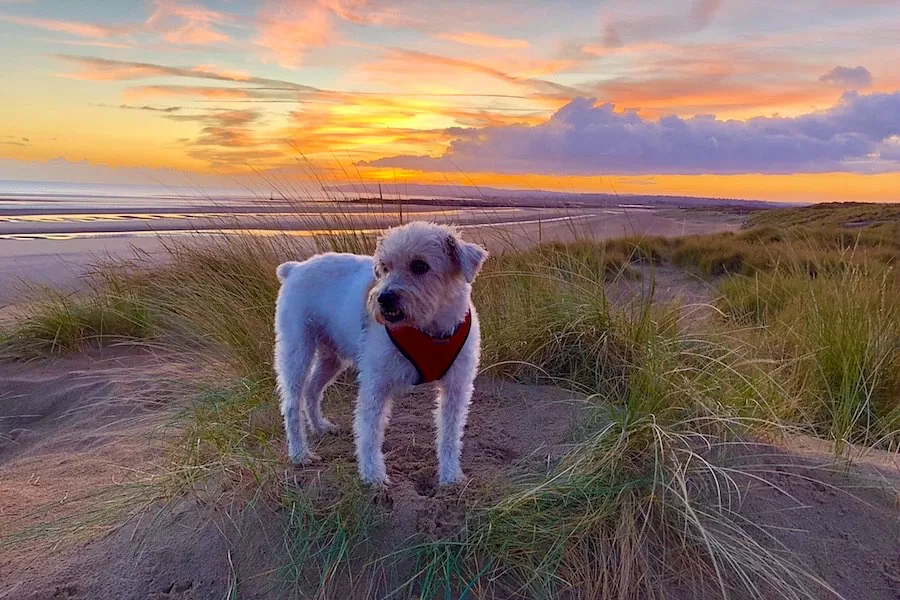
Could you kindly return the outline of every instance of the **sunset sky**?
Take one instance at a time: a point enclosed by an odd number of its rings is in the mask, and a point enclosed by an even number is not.
[[[814,0],[506,1],[462,2],[350,0],[0,0],[0,179],[222,185],[259,175],[302,180],[312,172],[329,181],[376,180],[602,192],[699,195],[806,201],[839,200],[900,201],[900,0]]]

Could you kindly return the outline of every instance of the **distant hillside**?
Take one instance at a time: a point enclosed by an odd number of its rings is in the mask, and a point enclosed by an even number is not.
[[[756,212],[745,221],[746,236],[766,244],[776,244],[783,241],[796,240],[812,245],[819,251],[829,248],[847,255],[864,255],[874,252],[875,260],[889,264],[897,264],[900,259],[900,204],[838,203],[827,203],[798,208],[787,208]]]
[[[828,228],[863,229],[886,232],[896,230],[898,235],[894,239],[900,240],[900,204],[840,203],[825,203],[797,208],[781,208],[754,215],[747,222],[747,227],[808,228]]]

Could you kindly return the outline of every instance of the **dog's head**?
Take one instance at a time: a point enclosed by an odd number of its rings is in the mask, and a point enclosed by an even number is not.
[[[464,311],[468,306],[472,283],[488,255],[481,246],[462,240],[456,231],[448,226],[424,222],[412,222],[406,225],[394,228],[385,233],[378,241],[374,258],[375,283],[370,291],[367,302],[368,310],[378,322],[396,325],[400,324],[421,327],[431,323],[443,313],[461,307]]]

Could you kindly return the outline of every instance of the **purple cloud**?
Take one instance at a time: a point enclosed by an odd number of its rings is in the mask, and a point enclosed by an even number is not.
[[[605,47],[613,48],[644,40],[657,40],[701,31],[711,24],[722,7],[723,0],[693,0],[687,13],[662,14],[654,13],[641,13],[626,15],[620,18],[608,18],[604,24],[603,33],[599,40]]]
[[[894,161],[900,164],[900,142],[898,142],[893,144],[889,144],[882,148],[880,152],[880,159],[888,161]]]
[[[711,23],[722,6],[722,0],[695,0],[692,5],[690,10],[689,17],[692,23],[697,27],[702,29]]]
[[[819,78],[820,82],[828,83],[844,90],[856,90],[866,88],[872,86],[873,78],[870,72],[863,66],[852,67],[836,66],[823,75]]]
[[[608,48],[616,48],[622,46],[622,42],[621,38],[612,22],[607,21],[604,26],[604,31],[602,39],[603,45]]]
[[[715,174],[899,170],[896,164],[878,160],[878,152],[891,147],[890,137],[900,135],[900,92],[890,94],[846,92],[832,108],[795,117],[758,117],[745,121],[719,120],[712,116],[679,117],[670,115],[657,120],[644,119],[634,111],[616,112],[613,104],[595,105],[595,99],[577,98],[557,111],[546,123],[537,126],[515,125],[476,129],[453,128],[446,131],[454,138],[444,156],[398,156],[380,159],[367,164],[380,167],[395,167],[435,172],[469,171],[478,172],[572,174]]]

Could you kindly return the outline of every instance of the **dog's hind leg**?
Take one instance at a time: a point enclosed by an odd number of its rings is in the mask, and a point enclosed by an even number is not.
[[[442,384],[439,392],[435,418],[437,432],[436,447],[438,463],[438,479],[440,485],[461,482],[464,478],[461,466],[462,439],[474,386],[472,381],[462,381],[452,378]]]
[[[324,392],[345,369],[348,365],[328,347],[320,344],[307,382],[304,394],[304,404],[307,417],[311,428],[319,435],[330,433],[336,428],[330,421],[323,416],[322,407]]]
[[[295,464],[304,464],[319,459],[309,448],[301,407],[303,387],[315,354],[315,346],[309,343],[311,338],[304,331],[302,335],[286,339],[276,339],[275,366],[277,374],[278,389],[281,397],[281,410],[283,417],[290,459]]]

